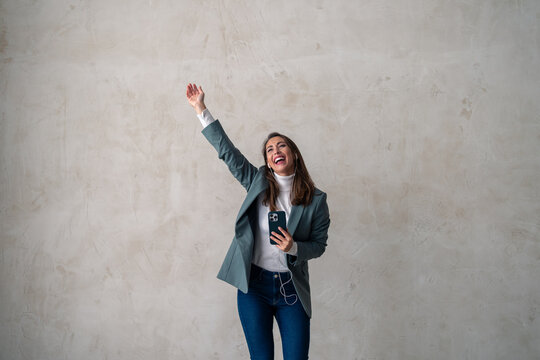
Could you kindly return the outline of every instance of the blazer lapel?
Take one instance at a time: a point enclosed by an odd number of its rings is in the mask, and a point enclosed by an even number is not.
[[[304,206],[299,205],[301,206],[294,205],[296,206],[292,206],[292,207],[290,215],[287,226],[289,234],[294,237],[294,234],[300,220],[303,212],[304,210]]]

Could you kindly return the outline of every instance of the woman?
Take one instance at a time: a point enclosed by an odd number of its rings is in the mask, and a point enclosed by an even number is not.
[[[236,220],[234,237],[217,277],[238,288],[237,302],[239,315],[252,359],[273,359],[274,347],[272,331],[273,316],[278,324],[282,341],[284,360],[308,359],[311,310],[311,303],[307,260],[323,255],[325,250],[330,219],[325,193],[315,188],[297,146],[287,137],[277,133],[270,134],[264,142],[262,150],[265,165],[257,169],[234,146],[225,133],[218,120],[214,120],[204,103],[204,93],[201,87],[189,83],[186,94],[188,101],[194,108],[204,128],[202,133],[214,147],[233,175],[248,191]],[[277,210],[285,211],[287,229],[279,228],[280,232],[269,233],[268,212]],[[270,244],[271,238],[276,244]]]

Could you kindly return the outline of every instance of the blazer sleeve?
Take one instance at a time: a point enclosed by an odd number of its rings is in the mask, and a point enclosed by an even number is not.
[[[327,245],[328,233],[330,222],[329,211],[327,203],[327,197],[326,193],[322,193],[321,198],[317,205],[312,223],[310,241],[298,241],[297,244],[298,248],[296,258],[293,262],[295,264],[300,261],[303,261],[319,257],[324,253]]]
[[[202,133],[218,153],[218,157],[225,162],[233,176],[239,181],[246,190],[248,190],[254,178],[257,173],[258,169],[249,162],[245,157],[233,144],[226,134],[218,119],[207,126],[202,131]]]

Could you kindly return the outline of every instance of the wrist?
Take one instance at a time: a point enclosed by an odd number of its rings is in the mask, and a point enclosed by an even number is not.
[[[293,241],[292,244],[292,246],[286,252],[287,254],[295,256],[297,255],[298,247],[297,248],[297,243]]]
[[[203,103],[199,103],[195,105],[194,108],[197,114],[200,115],[206,108],[205,104]]]

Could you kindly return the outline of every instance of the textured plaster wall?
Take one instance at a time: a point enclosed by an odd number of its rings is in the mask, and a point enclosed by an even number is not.
[[[311,359],[540,359],[540,2],[535,0],[495,1],[307,1],[37,1],[1,0],[0,9],[0,359],[248,359],[248,355],[235,305],[235,289],[215,277],[233,234],[233,223],[244,193],[200,133],[201,126],[184,97],[186,83],[196,81],[207,91],[207,104],[251,162],[261,164],[259,145],[269,130],[286,132],[299,144],[316,184],[328,193],[332,222],[327,253],[310,264],[314,308]]]

